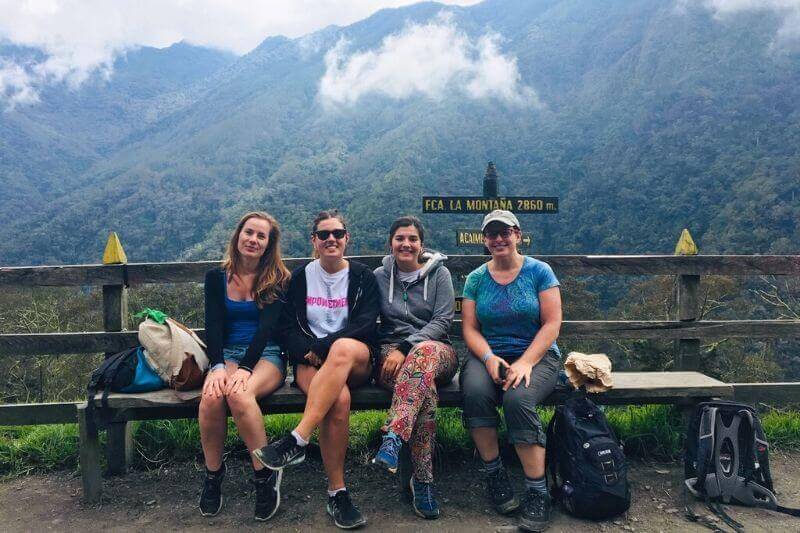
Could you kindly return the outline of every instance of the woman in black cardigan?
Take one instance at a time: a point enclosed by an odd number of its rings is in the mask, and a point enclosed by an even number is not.
[[[206,343],[211,366],[204,383],[199,410],[199,426],[206,467],[206,474],[199,504],[202,516],[215,516],[222,507],[221,484],[226,471],[222,456],[227,428],[227,407],[249,451],[265,446],[267,440],[258,399],[268,395],[283,384],[286,373],[286,362],[275,340],[275,328],[283,306],[283,295],[291,276],[283,263],[280,252],[280,228],[274,217],[262,212],[251,212],[242,217],[232,234],[222,266],[207,272],[205,280],[205,313]],[[267,520],[276,512],[279,504],[280,473],[267,470],[258,461],[253,461],[256,492],[255,520]]]
[[[369,381],[376,344],[376,322],[380,307],[378,286],[372,271],[364,265],[344,258],[344,254],[349,238],[344,219],[336,210],[320,212],[313,224],[311,239],[316,259],[293,273],[279,330],[280,343],[294,367],[295,382],[308,397],[301,421],[291,433],[253,453],[267,467],[279,473],[287,466],[304,461],[306,447],[315,429],[319,427],[319,439],[324,468],[328,478],[328,499],[327,510],[338,527],[349,529],[365,524],[365,520],[351,500],[344,481],[344,466],[349,434],[350,390]]]

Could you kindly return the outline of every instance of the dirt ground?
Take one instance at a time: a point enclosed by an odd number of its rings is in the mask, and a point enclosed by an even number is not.
[[[252,520],[253,499],[247,466],[242,459],[228,459],[229,473],[224,485],[225,504],[220,514],[211,519],[200,516],[196,508],[201,478],[199,467],[193,464],[165,466],[158,470],[130,472],[127,476],[105,479],[103,504],[87,505],[81,502],[80,477],[66,473],[30,476],[0,483],[0,530],[7,532],[30,531],[92,531],[103,530],[123,532],[188,530],[193,531],[230,530],[335,531],[324,509],[326,495],[321,463],[318,458],[310,458],[303,464],[288,470],[284,478],[280,510],[270,522],[258,523]],[[356,503],[368,519],[367,529],[400,532],[423,531],[516,531],[516,518],[499,516],[489,509],[474,460],[454,459],[444,462],[437,477],[442,515],[438,521],[425,521],[416,517],[408,505],[400,499],[395,479],[375,471],[366,465],[366,457],[356,457],[348,463],[347,479]],[[651,532],[710,530],[686,521],[682,514],[681,464],[640,462],[632,463],[630,478],[633,496],[632,507],[627,514],[611,521],[596,523],[578,520],[556,511],[550,532],[624,531]],[[800,506],[800,454],[775,453],[772,467],[781,503],[792,506]],[[730,514],[746,526],[747,532],[800,532],[800,519],[763,510],[733,507]],[[511,465],[513,480],[521,490],[522,476],[519,466]],[[705,511],[705,506],[696,504],[696,512]]]

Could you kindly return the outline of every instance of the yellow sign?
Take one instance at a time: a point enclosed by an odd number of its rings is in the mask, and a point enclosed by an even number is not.
[[[112,264],[127,264],[128,260],[125,253],[118,236],[115,231],[110,233],[103,256],[103,264],[109,265]]]
[[[482,232],[479,230],[456,230],[456,246],[484,246],[484,241]],[[532,237],[530,233],[523,233],[520,245],[522,247],[531,247]]]
[[[691,235],[687,229],[683,229],[680,237],[675,249],[674,255],[698,255],[698,249]]]

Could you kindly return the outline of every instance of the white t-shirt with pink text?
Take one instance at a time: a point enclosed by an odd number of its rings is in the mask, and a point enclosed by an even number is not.
[[[345,327],[348,316],[348,300],[347,296],[349,267],[334,274],[329,274],[322,268],[318,259],[308,264],[305,268],[305,272],[307,288],[306,293],[306,313],[309,326],[318,339],[339,331]]]

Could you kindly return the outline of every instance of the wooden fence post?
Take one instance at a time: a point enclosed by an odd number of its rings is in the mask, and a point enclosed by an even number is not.
[[[676,313],[678,321],[696,321],[699,317],[699,293],[700,275],[686,275],[682,274],[677,276]],[[698,370],[700,366],[700,339],[679,339],[676,343],[676,351],[674,364],[675,370]],[[676,246],[675,255],[697,255],[698,250],[688,230],[684,228]]]
[[[107,430],[107,439],[106,452],[108,473],[113,475],[125,473],[132,460],[133,446],[131,425],[125,421],[111,423]],[[127,280],[120,280],[124,283],[112,285],[103,285],[103,322],[104,330],[108,332],[115,332],[127,330],[128,300]],[[109,237],[103,257],[104,265],[118,264],[127,265],[127,258],[116,233],[112,232]],[[106,356],[112,355],[107,352]]]

